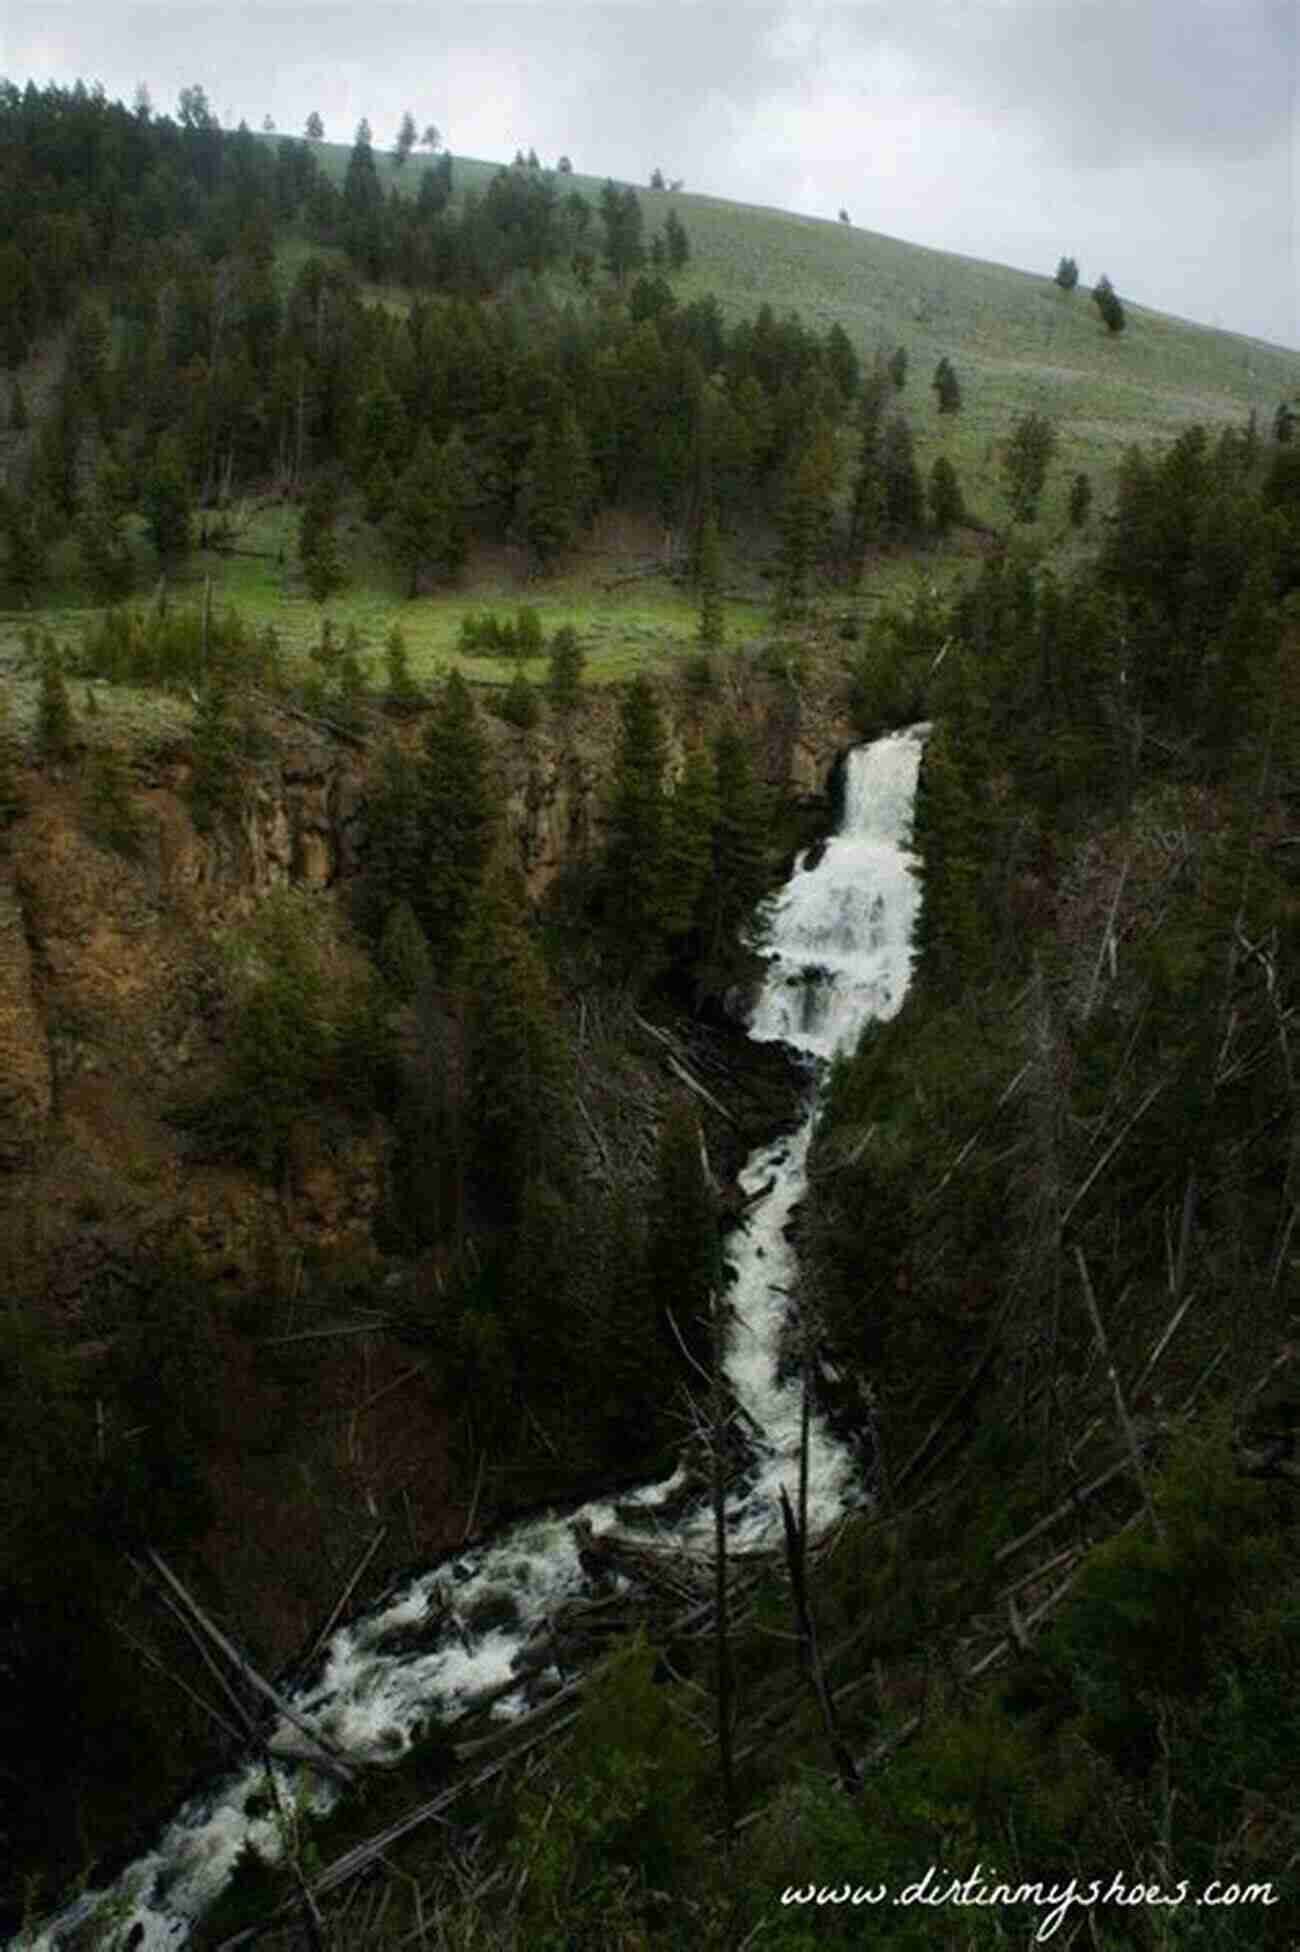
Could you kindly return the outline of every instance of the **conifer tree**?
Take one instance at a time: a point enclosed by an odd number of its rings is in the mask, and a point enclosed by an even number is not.
[[[663,225],[668,267],[671,272],[680,272],[690,259],[690,246],[688,234],[676,212],[670,209]]]
[[[123,530],[121,512],[110,485],[101,478],[79,514],[76,525],[77,541],[88,581],[95,596],[105,603],[117,603],[130,592],[133,579],[132,555]]]
[[[527,901],[518,878],[500,870],[487,876],[476,895],[456,967],[466,1034],[471,1171],[482,1197],[489,1197],[511,1218],[518,1213],[526,1185],[543,1177],[562,1183],[568,1172],[558,1106],[562,1067],[561,1047],[544,961],[526,926]]]
[[[905,347],[898,345],[890,357],[888,363],[888,373],[896,391],[901,392],[905,387],[908,368],[908,355]]]
[[[404,634],[399,623],[394,622],[385,643],[384,659],[389,699],[394,706],[407,706],[418,700],[419,692],[411,674],[409,656]]]
[[[575,629],[566,624],[555,632],[549,645],[548,674],[548,688],[552,709],[562,719],[569,719],[581,703],[582,680],[586,657]]]
[[[1071,486],[1068,507],[1070,523],[1076,528],[1082,527],[1087,520],[1092,500],[1092,489],[1090,479],[1086,472],[1079,471],[1075,476]]]
[[[855,572],[860,569],[863,549],[879,538],[885,512],[884,449],[884,410],[888,392],[888,379],[878,362],[863,384],[859,421],[860,443],[857,470],[854,482],[850,522],[849,545]]]
[[[344,580],[336,533],[338,506],[338,488],[331,473],[317,475],[305,499],[299,525],[299,559],[310,594],[317,603],[324,603],[342,584]]]
[[[173,431],[160,440],[144,484],[142,499],[145,516],[151,539],[160,558],[165,562],[186,552],[192,541],[192,498],[181,438]]]
[[[652,975],[662,944],[666,820],[664,787],[667,747],[659,708],[647,679],[638,677],[629,688],[620,710],[620,736],[613,793],[608,820],[608,840],[604,869],[604,910],[611,943],[626,975]]]
[[[922,482],[915,459],[913,438],[910,426],[903,414],[893,414],[885,425],[883,437],[883,520],[890,532],[899,537],[913,534],[921,527],[924,505]]]
[[[1031,523],[1037,518],[1038,506],[1057,443],[1056,430],[1044,416],[1034,410],[1017,417],[1003,450],[1003,474],[1007,494],[1016,522]]]
[[[691,752],[666,809],[663,875],[663,918],[665,933],[671,941],[684,941],[695,933],[713,866],[713,844],[718,815],[716,778],[713,758],[704,748]]]
[[[366,520],[374,525],[382,525],[392,512],[397,495],[397,480],[386,457],[381,453],[366,476],[363,485],[363,510]]]
[[[31,606],[46,575],[48,550],[40,503],[6,494],[0,484],[0,529],[3,533],[6,547],[6,579],[11,590],[21,603]]]
[[[1125,329],[1126,319],[1124,308],[1108,277],[1103,275],[1094,288],[1092,295],[1103,323],[1111,334],[1117,334]]]
[[[739,972],[734,965],[734,952],[741,932],[750,923],[767,886],[770,795],[756,768],[751,747],[735,725],[724,725],[715,739],[714,754],[717,810],[712,840],[712,864],[704,901],[700,981],[715,994],[727,988]]]
[[[1062,256],[1058,263],[1055,275],[1055,283],[1063,290],[1069,292],[1074,290],[1079,281],[1079,270],[1077,262],[1072,257]]]
[[[414,906],[425,926],[436,958],[445,966],[453,959],[491,855],[496,819],[487,745],[468,689],[458,672],[449,674],[436,705],[425,737],[422,886]]]
[[[937,364],[931,386],[935,392],[939,411],[946,414],[961,411],[961,389],[956,373],[947,357],[943,355]]]
[[[571,408],[566,408],[555,425],[544,423],[536,431],[520,481],[516,509],[519,528],[543,571],[570,549],[591,516],[594,479],[585,437]]]
[[[835,465],[833,431],[827,422],[815,427],[789,472],[780,523],[782,540],[778,602],[782,615],[795,614],[807,597],[809,576],[829,532]]]
[[[395,907],[405,904],[414,914],[427,913],[424,897],[424,865],[428,831],[425,770],[392,739],[381,748],[373,773],[366,811],[367,846],[359,899],[360,922],[373,942],[379,940],[387,919]]]
[[[9,422],[10,430],[15,433],[23,433],[29,426],[29,415],[24,393],[19,380],[15,377],[12,381],[10,391]]]
[[[721,649],[725,638],[725,619],[720,593],[721,561],[717,519],[714,506],[711,502],[706,508],[702,519],[698,549],[697,570],[699,601],[697,636],[702,648],[708,653]]]
[[[941,455],[935,458],[930,474],[928,492],[931,521],[937,534],[944,535],[955,525],[961,523],[965,516],[964,498],[956,471],[947,456]]]
[[[427,427],[421,433],[414,456],[400,478],[384,531],[389,550],[406,578],[409,597],[418,596],[422,571],[443,559],[448,543],[449,523],[444,470]]]

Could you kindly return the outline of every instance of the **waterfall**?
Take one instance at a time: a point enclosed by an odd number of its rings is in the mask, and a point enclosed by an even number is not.
[[[360,1762],[392,1759],[435,1723],[517,1678],[519,1685],[495,1705],[503,1717],[524,1709],[534,1680],[518,1661],[531,1632],[586,1585],[571,1524],[576,1516],[601,1533],[633,1512],[654,1537],[702,1548],[712,1537],[713,1514],[702,1504],[679,1515],[685,1468],[671,1479],[611,1502],[590,1502],[579,1513],[524,1521],[413,1580],[398,1598],[335,1632],[322,1671],[293,1701],[295,1713]],[[802,854],[782,892],[768,905],[756,937],[769,964],[748,1028],[756,1041],[783,1041],[806,1053],[815,1068],[852,1045],[866,1021],[890,1018],[902,1004],[910,973],[912,928],[920,898],[907,847],[925,725],[887,736],[848,755],[841,825],[824,845]],[[749,1468],[728,1499],[727,1530],[737,1549],[775,1543],[780,1536],[778,1486],[797,1483],[801,1410],[799,1384],[779,1376],[778,1343],[798,1277],[794,1251],[785,1235],[802,1194],[815,1114],[815,1091],[800,1129],[757,1150],[742,1172],[741,1187],[754,1198],[745,1222],[728,1241],[734,1318],[726,1364],[732,1387],[756,1434]],[[264,1807],[263,1766],[252,1764],[184,1807],[151,1853],[137,1861],[111,1890],[85,1894],[21,1945],[56,1952],[65,1934],[99,1914],[116,1936],[148,1952],[184,1945],[190,1926],[221,1891],[245,1842],[272,1859],[281,1851],[272,1818],[246,1812]],[[814,1419],[810,1445],[808,1513],[812,1531],[822,1530],[845,1504],[861,1497],[851,1453]],[[327,1809],[337,1792],[321,1782],[307,1791],[314,1808]]]

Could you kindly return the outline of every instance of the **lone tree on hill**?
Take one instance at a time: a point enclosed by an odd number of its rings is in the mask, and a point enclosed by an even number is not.
[[[665,179],[661,168],[656,167],[651,174],[649,185],[650,189],[656,191],[663,191],[666,187]]]
[[[1006,491],[1016,522],[1031,523],[1037,518],[1038,505],[1057,443],[1056,431],[1051,422],[1034,410],[1017,418],[1004,449],[1003,470]]]
[[[324,139],[324,124],[318,111],[312,111],[308,116],[305,127],[306,138],[311,141],[318,142]]]
[[[847,209],[842,207],[839,211],[838,215],[838,219],[840,223],[847,225],[851,225],[851,218]]]
[[[1102,319],[1110,333],[1117,334],[1123,330],[1126,322],[1124,308],[1108,277],[1103,275],[1099,280],[1092,294]]]
[[[441,148],[442,142],[441,133],[435,123],[429,122],[426,126],[420,138],[420,144],[432,153],[436,153]]]
[[[1063,290],[1069,292],[1075,289],[1079,280],[1079,269],[1075,258],[1063,256],[1059,261],[1055,275],[1055,282]]]

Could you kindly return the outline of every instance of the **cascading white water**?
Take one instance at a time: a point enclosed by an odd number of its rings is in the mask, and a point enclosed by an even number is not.
[[[617,1523],[613,1503],[598,1501],[571,1515],[529,1521],[414,1580],[400,1598],[335,1633],[320,1677],[293,1700],[298,1715],[358,1761],[392,1759],[424,1729],[520,1674],[517,1661],[531,1633],[586,1585],[572,1526],[578,1516],[599,1532]],[[770,965],[748,1028],[757,1041],[783,1041],[821,1061],[851,1046],[866,1021],[893,1016],[907,991],[918,891],[907,846],[925,725],[887,736],[848,756],[840,830],[821,848],[807,851],[764,917],[764,950]],[[741,1188],[756,1199],[726,1249],[735,1274],[729,1295],[735,1318],[726,1365],[735,1395],[757,1432],[752,1465],[727,1505],[728,1534],[738,1548],[754,1547],[779,1537],[778,1487],[796,1490],[801,1411],[799,1388],[778,1376],[778,1343],[798,1274],[787,1223],[803,1194],[815,1104],[798,1130],[756,1151],[741,1174]],[[282,1848],[274,1820],[245,1812],[264,1803],[264,1771],[253,1764],[182,1810],[152,1852],[134,1864],[111,1891],[88,1894],[18,1945],[55,1952],[67,1933],[99,1916],[108,1946],[130,1942],[148,1952],[184,1944],[190,1926],[221,1890],[245,1841],[270,1858]],[[856,1494],[853,1458],[814,1418],[808,1490],[809,1527],[818,1532]],[[665,1544],[708,1545],[713,1513],[701,1506],[669,1521],[661,1516],[687,1482],[681,1467],[672,1479],[618,1500],[624,1523],[630,1510]],[[505,1716],[526,1705],[523,1676],[495,1708]],[[316,1808],[327,1808],[335,1792],[319,1783],[307,1791]]]

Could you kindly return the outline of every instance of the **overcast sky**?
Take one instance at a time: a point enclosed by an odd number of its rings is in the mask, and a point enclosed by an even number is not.
[[[862,0],[862,4],[710,0],[493,0],[265,1],[227,0],[0,0],[0,72],[15,80],[97,81],[129,102],[143,80],[158,111],[173,111],[181,86],[200,81],[224,125],[266,116],[295,133],[317,108],[331,140],[349,141],[362,114],[388,145],[404,110],[437,123],[453,153],[503,160],[532,145],[546,164],[567,152],[581,171],[644,182],[656,164],[694,190],[833,218],[843,204],[857,224],[915,242],[1049,273],[1063,251],[1076,257],[1088,285],[1104,270],[1125,298],[1300,348],[1300,274],[1296,237],[1298,0]]]

